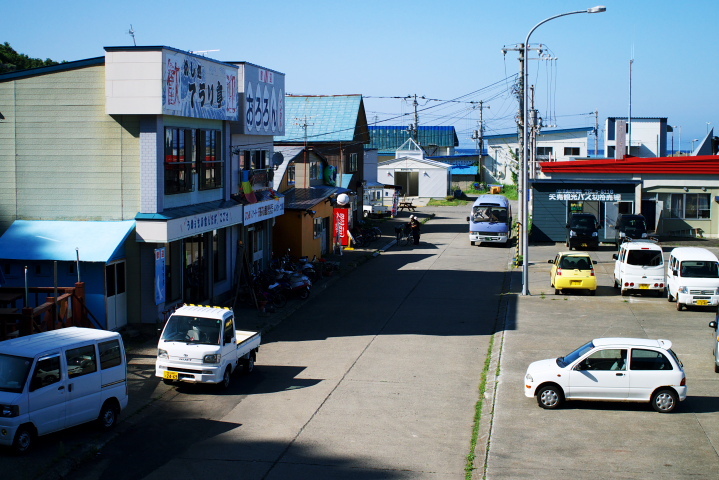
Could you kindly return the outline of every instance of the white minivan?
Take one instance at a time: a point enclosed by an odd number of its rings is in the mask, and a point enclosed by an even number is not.
[[[620,295],[625,296],[632,292],[647,293],[652,292],[657,296],[663,295],[666,284],[666,278],[662,247],[653,240],[639,240],[629,239],[620,244],[619,253],[612,255],[615,260],[614,277],[614,287],[622,290]]]
[[[24,453],[32,447],[36,437],[95,420],[102,429],[110,429],[116,424],[121,411],[128,405],[128,393],[126,356],[120,333],[79,327],[69,327],[0,342],[0,445],[11,446],[16,453]]]
[[[715,255],[706,249],[697,247],[679,247],[673,249],[670,254],[667,275],[667,297],[670,302],[677,301],[677,310],[681,311],[683,307],[688,305],[705,306],[719,306],[719,261]]]

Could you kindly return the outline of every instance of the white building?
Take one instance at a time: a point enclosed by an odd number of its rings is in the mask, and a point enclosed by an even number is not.
[[[606,121],[604,140],[606,158],[623,158],[625,154],[637,157],[667,157],[667,133],[673,132],[672,127],[667,125],[667,118],[652,118],[644,117],[632,118],[629,125],[626,117],[608,117]]]
[[[430,198],[444,197],[448,195],[451,187],[451,165],[425,158],[424,151],[415,141],[410,138],[396,151],[396,158],[379,163],[377,170],[378,174],[377,179],[379,183],[401,186],[403,195]]]

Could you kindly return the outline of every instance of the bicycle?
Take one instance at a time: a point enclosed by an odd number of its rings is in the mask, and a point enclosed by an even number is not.
[[[411,228],[408,225],[404,227],[398,227],[395,229],[397,236],[397,246],[408,246],[413,244],[414,240],[412,234]]]

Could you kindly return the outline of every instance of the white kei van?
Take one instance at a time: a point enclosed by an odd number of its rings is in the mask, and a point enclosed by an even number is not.
[[[666,283],[666,278],[662,247],[653,240],[635,240],[630,238],[624,242],[620,243],[619,252],[612,256],[615,260],[614,277],[614,287],[620,289],[623,297],[631,292],[646,293],[653,292],[657,297],[664,294]]]
[[[121,410],[127,406],[128,394],[126,356],[120,333],[77,327],[69,327],[0,342],[0,445],[11,446],[16,453],[24,453],[32,447],[36,437],[91,421],[96,421],[101,429],[110,429],[116,424]]]
[[[715,255],[704,248],[692,247],[678,247],[671,251],[668,265],[667,278],[667,297],[670,302],[677,301],[677,311],[682,311],[684,306],[690,305],[705,306],[719,306],[719,261]]]

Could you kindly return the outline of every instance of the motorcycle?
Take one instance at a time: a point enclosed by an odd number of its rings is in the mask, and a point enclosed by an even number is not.
[[[304,273],[281,269],[278,272],[277,281],[286,292],[297,295],[300,299],[305,299],[309,297],[310,291],[312,285],[311,281]]]

